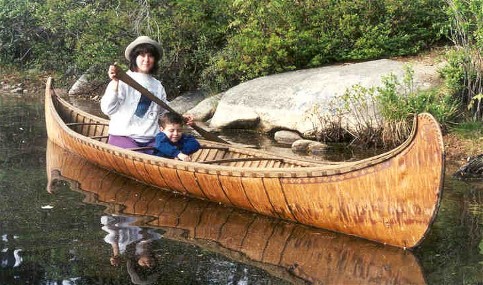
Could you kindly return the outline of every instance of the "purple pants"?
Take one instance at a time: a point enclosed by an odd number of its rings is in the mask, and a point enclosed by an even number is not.
[[[149,141],[145,143],[141,143],[136,141],[130,137],[124,136],[109,135],[108,142],[109,144],[117,146],[123,148],[131,148],[150,147],[154,147],[155,143],[155,139],[154,138]],[[139,150],[139,151],[144,153],[151,154],[153,153],[153,149],[147,149],[145,150]]]

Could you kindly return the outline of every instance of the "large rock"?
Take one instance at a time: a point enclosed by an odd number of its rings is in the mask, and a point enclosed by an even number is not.
[[[205,95],[203,92],[199,91],[193,91],[191,92],[187,92],[182,94],[171,101],[169,102],[169,106],[175,110],[177,112],[182,114],[190,112],[187,112],[205,99]]]
[[[289,144],[290,145],[296,141],[301,139],[301,137],[298,133],[290,131],[284,130],[279,131],[275,132],[274,137],[275,141],[276,141],[279,143],[285,144]]]
[[[95,72],[95,68],[91,67],[83,74],[81,76],[72,86],[69,90],[67,94],[74,96],[82,95],[93,96],[98,96],[103,94],[109,80],[106,75],[106,79],[104,80],[99,79]]]
[[[190,114],[194,116],[195,120],[204,121],[210,119],[213,115],[217,107],[219,101],[223,95],[223,93],[219,93],[219,94],[206,98],[194,107],[187,111],[186,113]]]
[[[231,128],[234,124],[238,127],[252,128],[255,126],[263,131],[270,131],[276,129],[287,129],[297,131],[303,134],[311,133],[321,122],[312,116],[314,112],[314,107],[318,106],[317,115],[324,114],[330,119],[338,119],[330,112],[344,103],[340,101],[336,102],[339,106],[332,106],[336,97],[341,96],[355,85],[366,87],[381,86],[383,77],[392,73],[402,80],[405,72],[405,62],[383,59],[368,62],[338,65],[290,72],[258,78],[241,84],[228,90],[221,99],[210,123],[212,128]],[[431,64],[417,63],[412,65],[415,88],[431,88],[438,77],[438,66]],[[354,114],[348,113],[343,119],[342,123],[349,125],[355,121]]]
[[[209,126],[215,129],[221,127],[213,123],[213,119],[215,119],[216,114],[218,113],[218,109],[222,109],[224,111],[223,115],[231,118],[224,122],[223,128],[240,129],[254,129],[259,125],[260,121],[260,117],[258,113],[252,107],[241,105],[228,104],[224,102],[219,102],[214,116]]]

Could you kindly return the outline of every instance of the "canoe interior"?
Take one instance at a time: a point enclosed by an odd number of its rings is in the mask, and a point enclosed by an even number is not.
[[[224,169],[230,167],[241,169],[301,169],[313,167],[322,167],[322,171],[324,175],[338,174],[363,168],[378,163],[387,159],[402,151],[411,140],[410,137],[406,142],[394,149],[381,155],[364,160],[349,162],[340,162],[318,161],[308,159],[288,157],[277,155],[259,150],[252,150],[247,148],[235,147],[229,145],[216,143],[201,139],[199,140],[202,146],[200,150],[192,155],[193,162],[196,162],[214,166],[218,165]],[[92,115],[74,107],[60,97],[56,97],[53,101],[56,110],[59,115],[68,128],[85,138],[95,140],[99,142],[107,143],[108,135],[108,120]],[[415,135],[414,128],[411,137]],[[109,144],[104,147],[109,148]]]
[[[255,152],[238,148],[233,148],[228,145],[220,145],[203,140],[199,140],[203,147],[200,150],[192,155],[193,161],[207,164],[245,168],[297,168],[317,165],[320,164],[308,161],[302,161],[289,158],[283,158],[266,153]],[[60,99],[54,101],[55,107],[59,115],[68,127],[75,132],[84,137],[107,143],[108,135],[108,120],[85,113],[78,109],[73,109],[66,101]]]

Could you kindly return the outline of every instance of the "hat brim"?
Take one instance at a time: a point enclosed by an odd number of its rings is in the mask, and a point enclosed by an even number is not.
[[[149,44],[154,46],[160,55],[161,55],[161,45],[156,41],[146,36],[141,36],[137,38],[126,47],[125,52],[125,57],[129,62],[129,58],[130,54],[135,47],[141,44]]]

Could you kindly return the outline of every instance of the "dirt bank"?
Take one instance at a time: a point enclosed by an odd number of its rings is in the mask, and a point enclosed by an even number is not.
[[[445,147],[447,160],[464,163],[468,157],[474,156],[482,153],[483,149],[483,138],[475,139],[465,139],[451,133],[450,133],[443,136]]]

